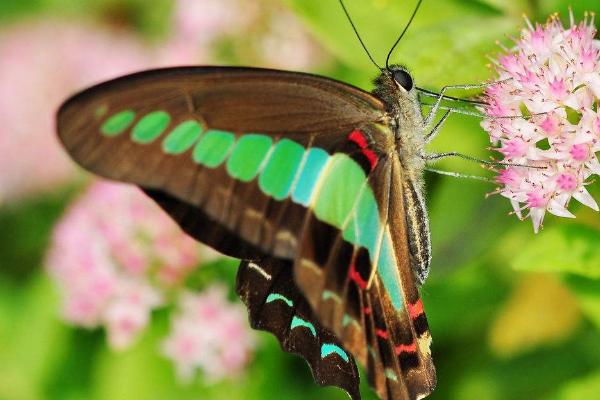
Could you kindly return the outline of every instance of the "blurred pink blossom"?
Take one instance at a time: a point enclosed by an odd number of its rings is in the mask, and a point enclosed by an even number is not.
[[[162,66],[193,64],[205,64],[211,60],[215,44],[223,37],[249,39],[259,59],[268,66],[307,69],[322,61],[322,53],[293,15],[283,8],[268,6],[257,0],[177,0],[172,20],[172,32],[165,40],[151,47],[129,31],[116,29],[88,22],[75,23],[58,19],[12,25],[0,32],[0,118],[3,122],[0,132],[0,150],[4,155],[0,160],[0,202],[10,201],[51,189],[72,179],[75,169],[58,145],[54,132],[54,114],[62,101],[75,92],[95,83],[139,70]]]
[[[104,182],[99,182],[92,185],[68,210],[55,229],[47,261],[48,269],[60,288],[63,299],[63,316],[71,323],[91,328],[102,326],[106,327],[111,345],[121,349],[127,347],[148,324],[151,311],[164,303],[167,290],[178,285],[200,261],[199,245],[184,233],[162,210],[136,188],[127,185]]]
[[[214,285],[200,294],[184,293],[180,296],[179,309],[172,322],[172,331],[163,344],[164,354],[174,362],[177,368],[178,374],[182,379],[187,381],[191,380],[197,370],[202,370],[208,380],[218,380],[222,378],[239,374],[248,362],[255,346],[256,340],[254,334],[250,329],[247,322],[247,313],[242,305],[229,303],[226,296],[226,290],[223,286]]]
[[[254,0],[176,0],[174,13],[171,17],[171,31],[166,41],[157,48],[161,64],[181,65],[205,63],[211,59],[216,42],[221,38],[238,34],[251,25],[258,9],[258,2]]]
[[[90,24],[82,25],[67,24],[63,20],[18,24],[0,32],[0,114],[0,151],[3,155],[0,160],[0,202],[18,199],[26,195],[49,189],[72,178],[74,174],[74,164],[70,162],[58,144],[54,131],[54,115],[60,103],[69,95],[85,86],[148,66],[149,53],[127,32],[113,31]]]
[[[262,0],[177,0],[172,24],[173,28],[169,44],[166,48],[176,58],[196,47],[205,57],[219,40],[229,38],[241,45],[242,58],[256,58],[258,63],[263,66],[288,69],[310,69],[322,64],[327,58],[321,48],[294,14],[279,4]]]
[[[309,70],[323,64],[326,59],[325,53],[294,14],[286,10],[280,10],[279,12],[271,15],[267,22],[267,27],[266,32],[257,40],[258,46],[259,54],[266,64],[272,67],[295,70]]]
[[[172,30],[173,35],[192,42],[201,43],[207,43],[214,40],[220,36],[236,34],[248,27],[257,15],[259,3],[257,0],[176,0],[175,12],[173,17]]]
[[[600,150],[600,114],[597,109],[600,101],[600,41],[595,39],[596,33],[593,17],[576,24],[572,14],[570,26],[565,28],[556,15],[544,25],[533,25],[528,21],[513,49],[505,49],[496,62],[497,82],[486,90],[485,97],[489,105],[483,109],[487,116],[482,125],[499,151],[504,157],[503,161],[511,165],[499,171],[497,182],[501,185],[497,192],[509,199],[517,215],[522,218],[522,211],[527,211],[526,217],[531,217],[535,233],[540,229],[546,212],[562,217],[575,218],[568,208],[572,198],[598,212],[598,204],[586,189],[593,175],[600,175],[600,164],[596,155]],[[524,118],[505,118],[522,114]]]

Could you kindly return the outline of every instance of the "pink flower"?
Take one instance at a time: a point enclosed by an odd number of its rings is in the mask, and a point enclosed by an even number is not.
[[[180,0],[174,22],[175,31],[172,38],[151,48],[129,31],[105,27],[85,21],[78,24],[57,19],[15,25],[0,32],[0,119],[0,150],[3,155],[0,159],[0,202],[14,200],[50,189],[74,178],[76,169],[56,140],[54,121],[56,110],[67,97],[87,86],[125,74],[154,67],[199,63],[206,63],[209,43],[239,22],[232,19],[233,11],[243,6],[227,7],[225,3],[240,3],[239,0],[212,0],[208,3],[192,0]],[[192,20],[200,15],[196,27],[190,27]]]
[[[150,312],[163,304],[163,298],[159,289],[152,286],[147,282],[137,279],[131,279],[123,278],[118,284],[111,300],[103,311],[102,322],[106,327],[108,335],[109,344],[114,348],[119,350],[129,347],[137,337],[140,332],[149,325],[150,317]]]
[[[248,326],[246,310],[239,304],[232,304],[227,301],[225,288],[220,286],[212,286],[200,294],[182,293],[179,302],[179,309],[172,321],[172,330],[169,336],[163,343],[163,353],[176,364],[178,374],[182,379],[188,381],[192,379],[196,370],[202,370],[207,379],[212,381],[238,375],[249,361],[256,343],[255,335]]]
[[[527,216],[532,219],[535,232],[540,230],[546,211],[558,216],[574,218],[567,208],[572,198],[597,211],[599,206],[584,187],[591,182],[590,175],[600,174],[600,164],[596,155],[600,148],[600,116],[596,106],[600,101],[600,41],[594,39],[596,33],[593,17],[575,25],[572,14],[570,27],[565,28],[555,15],[544,25],[534,26],[527,20],[528,28],[524,29],[514,48],[500,55],[496,64],[497,83],[490,86],[484,94],[487,105],[482,109],[488,117],[481,123],[503,157],[502,162],[511,165],[499,170],[497,182],[501,185],[497,192],[510,199],[516,214],[521,218],[523,211],[528,210]],[[521,114],[523,118],[509,118]]]
[[[64,318],[73,324],[91,328],[106,326],[110,344],[119,349],[127,347],[148,324],[151,311],[162,305],[168,289],[179,284],[199,262],[199,249],[196,242],[184,234],[174,222],[156,205],[136,188],[127,185],[104,182],[97,182],[90,187],[68,210],[55,229],[46,262],[50,273],[61,290]]]
[[[318,65],[323,63],[327,58],[322,50],[301,23],[295,15],[286,10],[282,10],[273,14],[266,22],[267,29],[265,33],[257,42],[259,44],[258,51],[260,56],[270,67],[288,69],[309,69],[314,68]]]
[[[0,32],[0,110],[0,150],[3,155],[0,160],[0,202],[13,200],[51,188],[73,178],[75,169],[56,140],[54,129],[54,115],[60,103],[69,95],[85,86],[147,66],[147,53],[137,40],[126,32],[118,32],[87,23],[79,25],[67,24],[59,20],[53,21],[16,25]]]
[[[192,43],[207,43],[212,41],[221,36],[234,34],[247,27],[252,21],[257,12],[258,6],[257,1],[239,0],[176,0],[175,5],[175,11],[173,21],[173,31],[174,35]],[[243,8],[243,12],[239,11]]]

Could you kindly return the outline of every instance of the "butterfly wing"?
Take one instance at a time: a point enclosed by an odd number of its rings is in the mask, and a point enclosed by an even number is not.
[[[318,232],[313,231],[313,242],[324,249],[316,250],[327,254],[340,261],[321,265],[311,262],[310,272],[319,267],[323,272],[309,280],[311,285],[294,295],[298,278],[273,288],[269,278],[257,287],[246,278],[242,286],[242,270],[246,275],[260,273],[260,268],[270,276],[288,277],[307,268],[285,260],[266,258],[259,261],[243,262],[238,277],[238,292],[248,306],[253,326],[270,331],[278,337],[286,351],[290,351],[290,344],[286,345],[285,328],[289,329],[296,309],[279,302],[278,307],[260,308],[258,299],[268,297],[271,293],[288,295],[301,311],[300,318],[314,324],[319,341],[294,341],[294,352],[305,358],[311,367],[316,381],[322,385],[336,385],[355,397],[354,388],[358,381],[345,360],[334,353],[320,353],[321,358],[315,358],[315,346],[326,342],[331,344],[328,348],[350,357],[354,356],[366,368],[370,384],[382,399],[392,400],[419,399],[430,393],[435,388],[435,372],[429,348],[431,339],[421,300],[409,265],[405,232],[400,238],[398,252],[401,256],[397,276],[393,270],[378,271],[371,287],[366,288],[371,265],[364,249],[359,250],[353,260],[334,251],[331,245],[336,236],[331,227]],[[145,192],[173,217],[193,236],[212,245],[211,238],[229,236],[217,225],[208,223],[200,209],[178,200],[163,192],[149,190]],[[390,294],[390,281],[403,286]],[[333,280],[344,282],[344,290],[337,290]],[[387,227],[387,243],[391,243],[390,221]],[[398,232],[402,233],[404,223],[400,219]],[[301,292],[305,293],[316,301],[307,301]],[[310,304],[313,314],[305,309],[303,304]],[[327,276],[326,287],[319,282]],[[390,256],[391,248],[382,249]],[[307,283],[303,275],[299,282]],[[397,301],[402,302],[402,308],[397,307]],[[287,268],[283,272],[276,268]],[[386,267],[391,265],[389,258]]]
[[[238,270],[237,283],[237,292],[248,308],[252,328],[268,331],[275,335],[285,351],[302,356],[310,366],[315,380],[320,386],[338,386],[347,392],[353,400],[360,399],[359,384],[359,375],[353,356],[344,350],[341,342],[333,333],[321,325],[303,296],[294,283],[291,262],[267,258],[259,261],[242,261]],[[329,349],[338,350],[337,356],[321,357]]]
[[[295,261],[296,282],[319,317],[322,324],[336,333],[346,347],[367,369],[369,381],[382,399],[415,399],[424,397],[434,390],[436,379],[430,349],[431,338],[410,262],[404,204],[404,193],[410,189],[410,182],[403,177],[403,168],[396,154],[380,155],[377,166],[361,180],[360,190],[355,190],[351,204],[337,222],[327,216],[318,216],[318,206],[314,210],[314,214],[308,218]],[[352,169],[351,165],[344,165],[340,173],[327,181],[318,196],[326,196],[333,202],[344,193],[352,193]],[[365,129],[362,133],[365,138],[366,148],[370,147],[372,139]]]
[[[290,257],[289,243],[282,237],[274,237],[281,224],[287,232],[294,232],[298,219],[280,220],[283,213],[302,214],[304,207],[282,201],[288,197],[295,175],[304,165],[321,165],[328,153],[345,150],[347,133],[360,124],[383,119],[383,104],[369,93],[333,80],[306,74],[249,68],[191,67],[148,71],[113,80],[86,90],[66,101],[58,112],[57,123],[59,138],[75,161],[85,168],[107,178],[133,183],[148,189],[160,190],[201,209],[208,219],[234,234],[229,238],[212,238],[210,244],[231,255],[242,258],[253,255],[256,245],[279,256]],[[305,195],[311,187],[306,187],[297,196]],[[310,184],[310,175],[304,183]]]
[[[336,334],[347,349],[366,365],[372,384],[383,399],[413,399],[432,391],[435,379],[428,346],[422,345],[415,317],[420,303],[409,263],[402,199],[402,169],[396,156],[394,136],[389,130],[382,102],[364,91],[332,80],[311,75],[258,69],[197,67],[150,71],[104,83],[72,97],[60,109],[57,122],[59,137],[73,158],[82,166],[105,177],[138,184],[192,236],[229,255],[245,259],[274,258],[294,263],[294,280],[323,325]],[[405,363],[403,349],[416,354],[418,362]],[[339,354],[333,346],[321,354],[323,359]],[[340,304],[331,305],[336,295]]]

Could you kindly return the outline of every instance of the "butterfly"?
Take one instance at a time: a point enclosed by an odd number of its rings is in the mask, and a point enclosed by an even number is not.
[[[181,67],[145,71],[96,85],[68,99],[57,113],[57,131],[64,148],[79,165],[103,177],[138,185],[191,236],[229,256],[243,260],[238,271],[237,291],[248,308],[252,327],[273,332],[285,350],[305,357],[318,384],[342,387],[354,400],[360,399],[357,361],[365,367],[369,382],[381,399],[422,399],[434,391],[436,377],[430,349],[431,337],[418,288],[427,276],[431,257],[429,227],[423,196],[424,146],[430,134],[420,108],[413,79],[404,67],[385,64],[371,93],[332,79],[303,73],[253,68],[221,67]]]

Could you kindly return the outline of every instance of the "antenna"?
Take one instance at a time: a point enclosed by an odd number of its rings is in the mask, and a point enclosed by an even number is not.
[[[366,53],[369,58],[371,61],[380,71],[383,70],[375,61],[368,50],[359,33],[349,14],[349,13],[344,4],[343,0],[339,0],[339,2],[349,22],[355,33],[355,34]]]
[[[449,100],[462,102],[470,104],[481,105],[488,105],[488,103],[483,101],[477,100],[467,99],[461,98],[445,95],[419,87],[415,87],[418,91],[422,92],[425,96],[438,98],[438,97],[442,96],[444,99]]]
[[[423,0],[419,0],[407,24],[402,32],[398,38],[393,45],[388,54],[386,60],[386,69],[390,70],[389,69],[389,61],[392,54],[395,48],[403,37],[405,33],[406,33],[417,13],[420,7]]]

